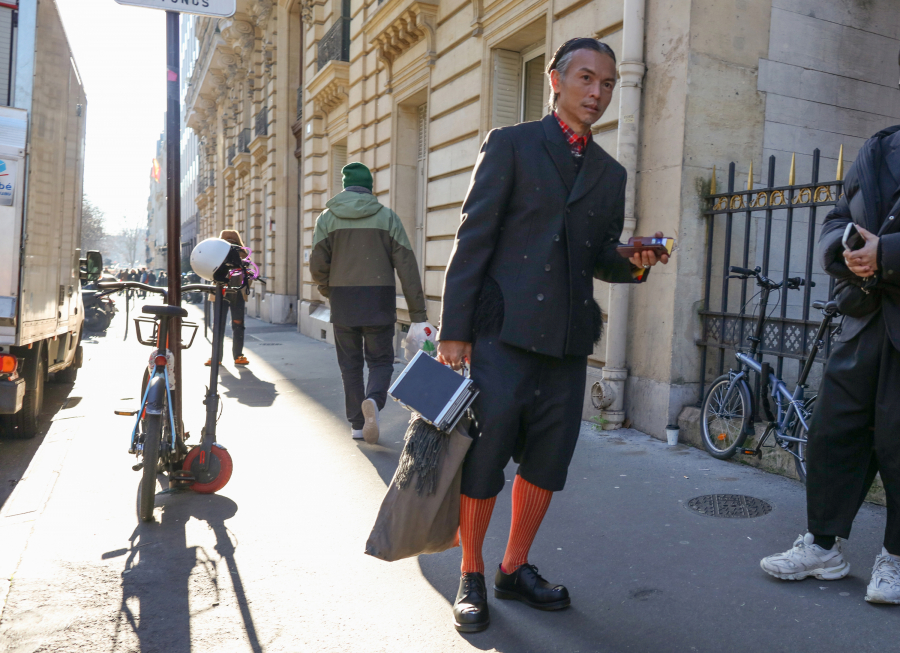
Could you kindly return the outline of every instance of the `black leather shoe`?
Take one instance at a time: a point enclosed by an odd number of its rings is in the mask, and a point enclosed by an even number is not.
[[[462,573],[458,594],[453,606],[454,625],[459,632],[469,633],[482,631],[487,628],[490,622],[486,588],[484,575],[476,572]]]
[[[567,589],[561,585],[552,585],[539,575],[537,567],[530,564],[524,564],[511,574],[504,573],[502,567],[498,567],[493,588],[495,597],[499,599],[517,600],[537,609],[550,611],[563,609],[569,606],[571,602]]]

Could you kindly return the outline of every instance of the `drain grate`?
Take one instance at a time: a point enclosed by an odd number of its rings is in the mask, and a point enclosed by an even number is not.
[[[772,506],[768,502],[751,496],[731,494],[715,494],[696,497],[687,502],[686,507],[690,510],[706,516],[730,518],[753,518],[763,516],[771,512]]]

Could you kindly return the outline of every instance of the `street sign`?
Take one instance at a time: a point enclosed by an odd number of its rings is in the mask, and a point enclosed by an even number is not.
[[[226,18],[234,15],[236,11],[236,0],[115,0],[120,4],[183,13]]]

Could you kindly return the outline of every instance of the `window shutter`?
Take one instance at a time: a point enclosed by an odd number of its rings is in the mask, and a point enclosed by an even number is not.
[[[331,149],[333,172],[333,181],[332,196],[342,191],[342,176],[341,171],[343,167],[347,165],[347,145],[334,145]]]
[[[544,67],[544,58],[542,54],[525,63],[525,67],[523,121],[531,121],[540,120],[544,114],[543,98],[545,82]]]
[[[10,104],[10,66],[12,54],[13,38],[13,10],[6,8],[0,8],[0,104],[7,106]]]
[[[423,104],[417,108],[418,129],[417,148],[417,161],[423,161],[427,155],[427,130],[428,126],[427,121],[427,104]]]
[[[495,128],[513,125],[519,122],[520,111],[519,106],[521,91],[521,56],[516,52],[497,49],[493,51],[493,86],[492,90],[493,100],[491,127]]]

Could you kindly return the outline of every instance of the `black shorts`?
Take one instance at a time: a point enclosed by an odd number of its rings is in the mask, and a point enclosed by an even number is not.
[[[470,498],[485,499],[498,495],[505,484],[504,468],[512,457],[519,464],[518,474],[530,483],[549,491],[559,491],[564,488],[568,469],[577,441],[581,425],[587,362],[585,356],[567,356],[561,359],[530,352],[503,343],[496,337],[484,337],[475,342],[472,359],[471,375],[480,392],[473,405],[476,428],[479,433],[469,450],[463,466],[461,492]]]

